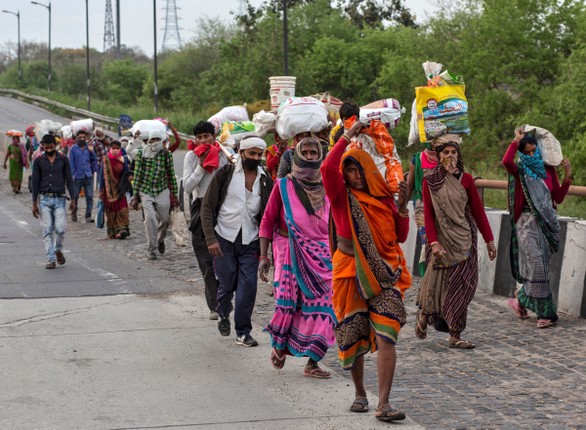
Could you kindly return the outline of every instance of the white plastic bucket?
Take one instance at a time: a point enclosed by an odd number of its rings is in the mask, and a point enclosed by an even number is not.
[[[274,76],[269,78],[270,88],[271,110],[275,113],[277,111],[281,103],[287,99],[295,96],[295,89],[296,77],[292,76]]]

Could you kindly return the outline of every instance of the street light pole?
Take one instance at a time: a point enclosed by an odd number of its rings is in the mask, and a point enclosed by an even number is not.
[[[154,110],[156,114],[158,110],[158,75],[157,52],[157,35],[156,0],[153,0],[154,32]]]
[[[284,54],[284,75],[287,76],[289,75],[288,60],[288,30],[287,7],[287,0],[282,0],[283,14],[283,32]]]
[[[21,78],[22,74],[21,67],[21,52],[20,31],[20,10],[15,13],[11,11],[6,10],[2,10],[3,13],[6,13],[14,15],[17,17],[18,37],[18,80],[19,88],[21,85]]]
[[[49,28],[48,47],[48,90],[51,91],[51,79],[52,81],[51,72],[51,17],[51,2],[47,5],[35,1],[31,1],[32,4],[41,6],[45,7],[48,11],[49,15],[49,25],[48,30]]]
[[[89,53],[90,55],[89,44],[89,11],[88,0],[86,0],[86,75],[87,97],[87,110],[91,112],[91,89],[90,68],[90,58]]]

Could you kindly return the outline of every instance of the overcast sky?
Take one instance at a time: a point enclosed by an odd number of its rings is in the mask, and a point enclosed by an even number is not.
[[[86,37],[85,26],[85,0],[51,0],[52,18],[52,47],[80,48],[85,46]],[[139,46],[149,57],[153,55],[153,0],[121,0],[121,42],[129,47]],[[238,11],[239,0],[175,0],[178,9],[179,25],[182,29],[180,35],[182,41],[188,41],[195,35],[198,18],[202,17],[219,18],[227,21],[233,19],[229,11]],[[48,12],[46,8],[31,4],[29,0],[0,0],[0,8],[15,12],[20,10],[21,22],[21,40],[46,43],[48,36]],[[89,0],[89,25],[90,47],[102,51],[104,46],[105,0]],[[17,17],[4,13],[0,13],[0,46],[9,41],[17,42]],[[406,4],[417,16],[419,21],[436,8],[431,0],[406,0]],[[158,49],[161,50],[164,34],[166,0],[157,0],[158,42]],[[116,0],[111,0],[113,9],[114,23],[115,17]],[[253,5],[258,6],[263,0],[251,0]],[[40,3],[48,4],[49,0],[36,0]]]

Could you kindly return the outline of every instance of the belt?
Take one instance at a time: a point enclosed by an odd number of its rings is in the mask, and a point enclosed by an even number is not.
[[[62,193],[39,193],[42,195],[48,197],[52,197],[63,198],[66,196]]]

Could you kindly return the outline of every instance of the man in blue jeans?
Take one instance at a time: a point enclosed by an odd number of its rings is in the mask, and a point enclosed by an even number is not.
[[[44,148],[44,153],[34,160],[32,168],[32,214],[37,218],[41,217],[41,222],[43,238],[45,244],[47,260],[46,269],[54,269],[57,261],[61,266],[66,262],[62,251],[62,247],[66,224],[66,197],[65,193],[66,187],[72,197],[74,190],[74,186],[70,168],[70,164],[67,156],[57,153],[55,137],[51,135],[44,135],[41,142]],[[76,207],[75,201],[71,200],[70,210],[75,211]],[[40,208],[38,200],[40,195]]]
[[[82,129],[77,132],[77,138],[76,142],[71,148],[69,152],[69,158],[72,176],[74,181],[74,193],[72,198],[75,203],[75,208],[72,212],[71,217],[72,222],[77,222],[77,205],[80,192],[83,187],[86,200],[86,207],[85,216],[86,222],[93,222],[91,215],[93,204],[93,174],[97,169],[97,158],[94,152],[88,148],[87,141],[87,132]]]

